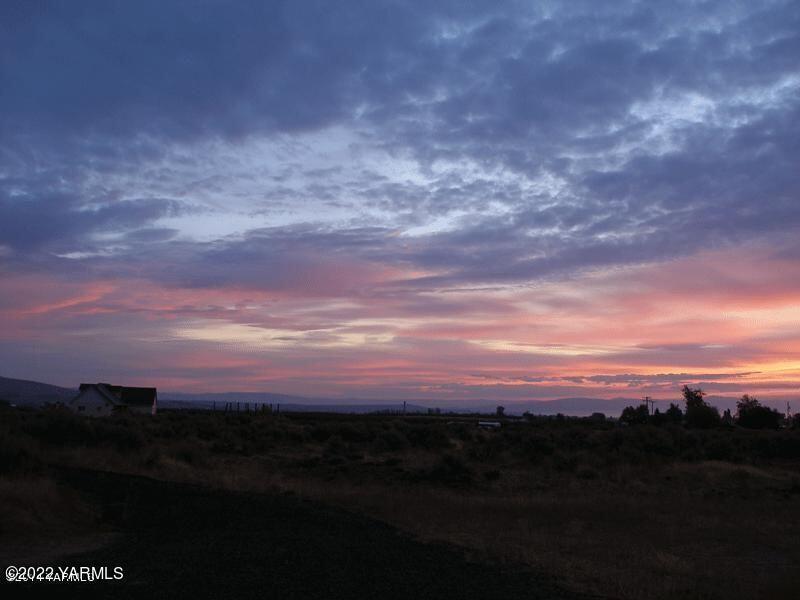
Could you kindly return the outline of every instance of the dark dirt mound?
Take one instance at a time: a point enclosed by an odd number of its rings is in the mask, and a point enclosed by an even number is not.
[[[575,598],[579,596],[559,590],[552,582],[525,569],[472,563],[456,548],[417,542],[385,524],[290,496],[227,492],[115,474],[73,470],[61,473],[63,481],[92,496],[103,507],[104,519],[122,532],[120,539],[108,548],[69,558],[60,564],[123,567],[125,575],[122,583],[20,584],[4,586],[4,594],[14,591],[30,594],[34,587],[51,595],[127,598],[224,598],[337,599],[342,598],[421,599],[456,599]]]

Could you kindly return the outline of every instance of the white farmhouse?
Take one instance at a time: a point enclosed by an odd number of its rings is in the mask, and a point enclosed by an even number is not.
[[[128,387],[117,386],[106,383],[89,384],[81,383],[79,389],[79,394],[66,405],[76,413],[88,416],[107,416],[115,412],[126,411],[155,415],[157,410],[157,388]]]

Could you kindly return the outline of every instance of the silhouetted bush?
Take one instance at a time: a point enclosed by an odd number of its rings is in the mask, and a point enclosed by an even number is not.
[[[746,394],[737,402],[737,411],[736,420],[737,424],[743,427],[753,429],[777,429],[782,419],[782,415],[778,411],[766,406],[761,405],[757,399]]]
[[[362,459],[374,453],[409,453],[393,466],[407,477],[450,485],[462,485],[474,481],[490,482],[501,465],[541,469],[548,477],[562,472],[583,479],[601,478],[626,465],[638,465],[654,469],[672,462],[714,460],[756,463],[800,460],[800,429],[752,430],[738,427],[702,429],[689,417],[689,428],[670,421],[656,427],[652,421],[626,427],[584,419],[533,418],[517,422],[509,419],[499,431],[477,430],[474,421],[459,422],[430,419],[343,415],[267,417],[183,412],[159,414],[156,418],[140,415],[122,415],[93,419],[58,410],[39,411],[5,408],[0,419],[0,473],[22,472],[37,469],[50,462],[59,463],[61,448],[84,448],[88,451],[62,456],[90,456],[104,460],[103,454],[112,453],[117,464],[129,458],[136,467],[170,464],[161,457],[174,459],[191,466],[203,466],[218,457],[264,456],[276,449],[275,457],[290,456],[302,466],[309,455],[320,457],[319,444],[324,444],[323,458],[308,465],[320,474],[337,472],[342,465],[370,476],[386,477],[389,471],[373,468],[382,462]],[[695,395],[687,407],[689,414],[708,406]],[[435,457],[434,467],[420,468],[418,464],[427,464]],[[457,445],[458,453],[443,451]]]
[[[33,418],[25,421],[24,431],[33,437],[49,444],[70,446],[81,445],[94,445],[98,442],[92,420],[64,411],[48,411],[37,412]]]
[[[452,486],[464,486],[470,484],[473,480],[473,472],[465,462],[460,457],[450,454],[446,454],[441,457],[439,462],[426,473],[426,479],[432,482]]]
[[[37,472],[42,468],[43,463],[34,443],[29,437],[9,433],[5,433],[0,436],[0,474],[4,475]]]
[[[544,458],[553,454],[555,446],[549,437],[539,434],[533,434],[526,437],[524,444],[524,451],[528,459],[534,463],[538,463]]]
[[[220,434],[211,444],[210,450],[214,453],[221,454],[233,453],[236,449],[236,440],[234,436],[231,432],[226,430],[221,432]]]
[[[450,441],[448,436],[439,422],[432,424],[416,424],[407,426],[403,430],[404,435],[412,446],[427,449],[442,449],[450,446]]]
[[[400,432],[393,428],[380,432],[375,438],[373,444],[373,448],[377,451],[381,452],[402,450],[408,447],[409,443],[407,438]]]
[[[636,425],[649,423],[649,415],[647,405],[641,405],[636,407],[628,406],[622,411],[619,421],[627,425]]]
[[[335,433],[348,442],[359,442],[370,441],[374,436],[374,432],[373,432],[362,424],[352,424],[344,423],[339,425],[335,429]]]
[[[669,408],[665,411],[664,415],[667,421],[676,424],[680,424],[683,419],[683,412],[677,404],[671,403],[670,404]]]
[[[694,389],[684,386],[683,393],[686,406],[685,418],[687,426],[695,428],[704,429],[715,427],[720,424],[720,416],[717,408],[706,403],[704,399],[705,393],[700,389]]]
[[[314,441],[319,442],[325,442],[331,437],[332,433],[330,429],[327,425],[319,425],[317,426],[313,426],[310,431],[310,436]]]
[[[174,456],[179,460],[191,465],[198,466],[204,463],[202,450],[196,444],[189,441],[178,443],[178,445],[173,449]]]
[[[650,418],[649,422],[653,425],[658,427],[662,425],[668,421],[664,414],[657,408],[656,408]]]
[[[716,436],[705,445],[705,457],[712,460],[721,460],[732,461],[736,454],[734,445],[728,435],[723,434],[723,435]]]
[[[348,450],[342,438],[338,435],[331,436],[328,440],[325,449],[326,453],[334,455],[344,454]]]

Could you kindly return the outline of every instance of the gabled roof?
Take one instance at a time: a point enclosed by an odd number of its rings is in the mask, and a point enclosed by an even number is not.
[[[138,406],[152,406],[157,398],[157,388],[115,386],[107,383],[100,383],[94,384],[82,383],[79,388],[80,392],[93,388],[114,404]]]
[[[113,393],[106,384],[80,384],[79,389],[79,394],[72,399],[71,402],[75,402],[82,397],[85,392],[93,391],[100,395],[106,402],[115,405],[122,405],[120,398]]]

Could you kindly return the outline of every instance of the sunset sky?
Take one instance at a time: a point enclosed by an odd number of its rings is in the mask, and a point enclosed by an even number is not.
[[[715,397],[750,393],[777,402],[800,397],[800,2],[301,2],[137,2],[0,2],[0,375],[76,387],[82,380],[157,386],[165,391],[259,391],[335,398],[523,401],[577,396],[678,398],[681,384],[698,385]]]

